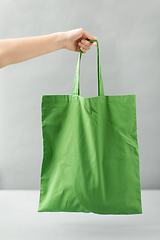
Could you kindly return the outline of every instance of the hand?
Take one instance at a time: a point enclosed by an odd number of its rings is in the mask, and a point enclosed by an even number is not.
[[[80,48],[82,52],[85,53],[89,50],[91,45],[93,44],[95,47],[97,44],[98,43],[94,42],[93,43],[86,40],[87,38],[91,40],[97,40],[97,37],[94,37],[83,29],[81,28],[77,29],[76,29],[65,32],[64,47],[64,49],[70,50],[71,51],[80,52]]]

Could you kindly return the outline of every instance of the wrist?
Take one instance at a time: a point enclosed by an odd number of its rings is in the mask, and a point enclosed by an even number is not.
[[[60,49],[65,49],[66,33],[67,32],[60,32],[56,34],[59,34],[59,36],[58,40],[60,45],[59,46]]]
[[[52,40],[52,48],[51,52],[62,49],[66,48],[65,47],[65,32],[55,32],[57,33],[53,33],[51,34]]]
[[[66,49],[66,32],[62,32],[62,49]]]

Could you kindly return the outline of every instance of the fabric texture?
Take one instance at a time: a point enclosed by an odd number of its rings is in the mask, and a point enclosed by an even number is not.
[[[39,201],[38,212],[79,212],[101,214],[142,214],[140,177],[139,156],[137,133],[136,104],[136,94],[105,96],[104,92],[99,53],[99,44],[97,40],[93,41],[97,41],[97,66],[98,88],[98,96],[87,98],[80,96],[79,88],[80,66],[82,52],[80,49],[73,86],[72,95],[43,95],[41,101],[41,113],[43,140],[43,157],[41,169],[40,196]],[[93,42],[92,40],[86,40]]]

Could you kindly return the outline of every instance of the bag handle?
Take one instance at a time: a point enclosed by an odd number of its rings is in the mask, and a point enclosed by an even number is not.
[[[99,53],[99,45],[97,40],[93,40],[85,39],[91,42],[97,42],[97,67],[98,83],[98,96],[104,96],[103,80],[102,79],[101,69]],[[79,84],[80,68],[80,64],[82,53],[81,49],[80,48],[80,52],[77,64],[75,76],[73,84],[73,88],[72,95],[76,95],[76,96],[80,94],[79,89]]]

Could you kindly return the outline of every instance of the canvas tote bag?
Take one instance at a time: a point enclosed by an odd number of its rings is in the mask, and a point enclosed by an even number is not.
[[[136,95],[104,95],[104,92],[99,53],[99,45],[97,40],[93,40],[97,42],[97,65],[98,87],[98,96],[87,98],[80,96],[79,88],[80,66],[82,51],[80,50],[73,86],[72,95],[43,95],[41,99],[41,113],[43,140],[43,159],[41,169],[40,196],[39,201],[38,212],[77,212],[101,214],[142,214],[141,197],[139,155],[137,135],[136,108]]]

